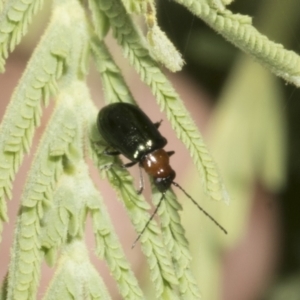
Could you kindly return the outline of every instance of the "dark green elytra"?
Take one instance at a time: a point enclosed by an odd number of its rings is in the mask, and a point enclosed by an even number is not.
[[[128,103],[114,103],[106,106],[101,109],[98,115],[97,124],[99,132],[107,143],[113,148],[121,153],[131,161],[140,162],[143,156],[158,149],[162,148],[167,144],[167,140],[161,135],[156,126],[143,111],[136,106]]]

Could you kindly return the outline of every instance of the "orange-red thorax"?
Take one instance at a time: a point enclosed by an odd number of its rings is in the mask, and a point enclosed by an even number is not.
[[[155,178],[165,178],[167,177],[174,172],[169,163],[169,156],[167,152],[163,149],[158,149],[144,156],[141,162],[141,165],[145,170],[147,174]]]

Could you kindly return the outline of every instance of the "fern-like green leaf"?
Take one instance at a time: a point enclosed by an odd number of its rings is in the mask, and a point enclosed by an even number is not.
[[[1,11],[0,20],[0,72],[4,72],[4,68],[5,60],[8,55],[8,50],[12,52],[16,45],[20,43],[21,39],[27,31],[28,25],[31,23],[33,15],[42,7],[43,0],[14,0],[12,1],[6,1],[5,5]]]
[[[178,288],[182,299],[199,299],[201,298],[199,289],[195,280],[192,274],[190,265],[192,259],[188,247],[188,243],[184,234],[185,233],[180,221],[180,217],[178,211],[181,207],[171,189],[165,195],[165,197],[162,202],[158,211],[161,221],[161,226],[165,244],[171,254],[175,272],[179,282]],[[157,205],[161,197],[161,193],[154,188],[153,201],[154,205]]]
[[[88,205],[90,210],[92,213],[93,225],[96,241],[96,252],[99,257],[105,259],[111,272],[117,283],[120,293],[124,299],[144,299],[143,294],[133,273],[123,251],[117,236],[114,231],[104,204],[101,198],[95,189],[94,197],[90,197]]]
[[[132,95],[123,78],[120,70],[115,63],[109,52],[107,48],[103,42],[98,42],[95,38],[91,44],[91,48],[95,59],[96,67],[100,74],[103,86],[104,96],[107,103],[121,102],[136,103]]]
[[[185,6],[193,13],[197,16],[202,19],[218,32],[235,45],[265,66],[275,74],[294,84],[299,87],[300,85],[300,57],[295,52],[284,49],[281,44],[277,44],[271,41],[265,36],[259,33],[252,25],[250,17],[232,13],[228,10],[220,11],[213,6],[207,5],[206,1],[190,0],[175,0],[179,3]]]
[[[129,14],[133,13],[140,14],[145,11],[145,9],[146,1],[141,0],[143,1],[137,0],[139,1],[133,0],[122,0],[122,2],[126,10]]]
[[[43,219],[45,210],[47,210],[53,201],[53,193],[56,186],[56,182],[63,171],[63,156],[69,153],[68,149],[73,142],[76,135],[76,118],[70,104],[63,100],[59,101],[54,114],[42,139],[31,169],[28,178],[23,196],[21,202],[22,208],[18,219],[13,251],[15,254],[12,259],[9,269],[8,286],[8,299],[32,299],[36,293],[40,271],[40,266],[43,256],[41,246],[41,222]],[[51,154],[51,147],[57,140],[66,142],[62,144],[60,154],[55,160]],[[72,127],[71,139],[68,134],[66,140],[66,132],[63,128],[67,128],[68,133]],[[48,226],[54,225],[49,223]]]
[[[128,262],[127,262],[120,243],[113,229],[104,205],[99,194],[95,188],[89,176],[87,167],[83,160],[77,161],[74,164],[74,170],[68,180],[69,184],[65,186],[72,195],[68,200],[66,194],[62,199],[60,208],[64,208],[63,214],[61,210],[55,214],[60,217],[63,223],[69,224],[68,235],[72,238],[76,237],[76,228],[83,228],[84,222],[85,211],[90,211],[92,215],[96,242],[96,252],[99,257],[105,259],[112,274],[113,274],[119,289],[120,293],[124,299],[143,299],[143,294],[133,273]],[[76,85],[72,85],[70,89],[79,103],[84,99],[84,104],[74,109],[82,120],[83,124],[89,124],[92,120],[96,120],[96,108],[92,103],[86,85],[78,82]],[[53,232],[58,237],[56,241],[60,241],[60,233],[49,227],[50,233]],[[55,240],[49,235],[48,242]],[[79,238],[83,232],[77,230]],[[58,243],[54,248],[58,248]],[[70,223],[68,220],[69,215]]]
[[[85,14],[81,6],[77,1],[58,2],[53,10],[51,21],[45,34],[40,42],[27,66],[18,86],[15,91],[6,112],[0,128],[0,170],[1,174],[0,183],[0,230],[2,227],[2,222],[7,220],[5,197],[11,198],[12,181],[24,157],[24,153],[29,151],[35,129],[39,125],[42,112],[41,107],[41,99],[47,105],[50,95],[56,93],[58,81],[66,70],[69,76],[65,76],[65,81],[62,81],[63,85],[67,81],[72,79],[71,74],[72,72],[74,77],[84,71],[84,63],[88,44],[87,39],[88,32],[86,23]],[[68,64],[68,59],[79,63]],[[70,19],[70,12],[76,17]],[[76,51],[70,51],[74,48]]]
[[[74,300],[89,299],[100,299],[107,300],[111,298],[101,278],[90,262],[87,250],[83,240],[75,240],[65,246],[59,259],[57,271],[43,299],[44,300],[70,299]]]
[[[93,21],[95,32],[99,38],[100,42],[105,37],[109,29],[109,23],[107,18],[105,14],[101,11],[97,9],[97,6],[95,1],[91,0],[89,0],[89,7],[91,11]]]

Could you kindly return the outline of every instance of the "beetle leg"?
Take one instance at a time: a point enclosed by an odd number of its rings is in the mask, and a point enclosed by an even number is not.
[[[139,196],[142,192],[144,188],[144,180],[143,176],[142,169],[139,165],[140,178],[139,185],[139,190],[138,188],[137,193]],[[131,162],[129,163],[123,164],[122,167],[124,168],[128,168],[133,166],[138,162]]]
[[[157,128],[159,128],[163,120],[159,120],[161,121],[154,123],[154,126]]]
[[[99,154],[101,153],[101,154],[103,153],[102,148],[103,148],[107,145],[101,140],[97,141],[93,141],[92,143],[95,147],[96,152]]]
[[[128,168],[136,164],[138,162],[129,162],[131,163],[122,164],[110,163],[105,165],[101,167],[101,170],[105,170],[109,169],[114,166],[118,166],[122,168]],[[115,154],[110,154],[113,155]],[[115,155],[117,155],[116,153]]]
[[[109,164],[104,165],[100,167],[100,170],[108,170],[114,166],[114,164],[113,163],[109,163]]]
[[[133,166],[138,162],[132,161],[134,162],[131,162],[124,164],[121,165],[122,168],[128,168]]]
[[[107,147],[104,151],[104,154],[110,156],[114,156],[122,154],[118,151],[116,150],[108,150],[108,149]]]
[[[140,165],[139,168],[140,178],[139,185],[139,189],[137,190],[137,194],[140,195],[144,189],[144,179],[142,169]]]
[[[93,141],[93,144],[97,145],[99,147],[104,147],[105,146],[105,142],[104,144],[102,140],[97,140],[99,141]]]
[[[144,180],[142,170],[143,169],[139,166],[140,177],[139,188],[137,191],[137,193],[139,196],[142,192],[144,188]],[[133,166],[138,163],[136,162],[131,162],[121,165],[122,168],[128,168]]]
[[[176,151],[168,151],[167,153],[169,157],[173,155],[175,152]]]

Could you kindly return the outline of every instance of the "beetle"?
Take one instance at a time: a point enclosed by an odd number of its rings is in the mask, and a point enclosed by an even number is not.
[[[97,128],[102,137],[113,151],[106,150],[105,153],[109,155],[123,155],[131,161],[121,166],[127,168],[137,164],[142,168],[143,168],[147,174],[153,178],[153,182],[156,188],[163,194],[155,210],[139,235],[133,245],[133,247],[155,215],[161,203],[165,196],[166,191],[170,188],[172,184],[182,190],[185,195],[208,217],[227,235],[227,231],[190,196],[178,183],[174,182],[176,174],[170,165],[169,157],[175,153],[174,151],[166,151],[163,149],[167,144],[167,139],[161,135],[158,129],[162,121],[153,123],[145,113],[139,108],[132,104],[119,102],[107,105],[100,110],[97,119]],[[137,193],[141,193],[144,187],[142,174],[140,171],[140,187]]]

